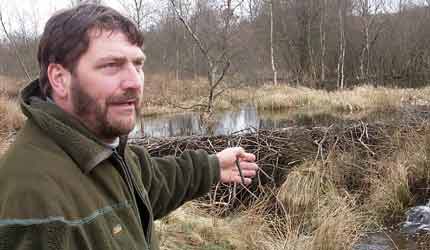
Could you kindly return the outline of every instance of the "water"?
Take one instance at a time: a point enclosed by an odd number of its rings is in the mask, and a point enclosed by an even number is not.
[[[215,122],[213,130],[213,135],[226,135],[249,128],[258,128],[262,129],[279,128],[291,126],[328,126],[332,124],[338,124],[341,122],[352,122],[358,119],[365,121],[376,121],[395,122],[402,117],[405,118],[405,113],[387,112],[388,113],[378,112],[367,114],[363,117],[346,113],[347,114],[308,110],[276,112],[271,111],[259,112],[255,107],[247,105],[240,108],[239,110],[222,112],[215,115]],[[154,137],[164,137],[198,135],[207,135],[207,129],[203,126],[199,117],[199,113],[187,113],[166,115],[155,117],[145,117],[142,122],[138,124],[130,137],[141,137],[142,135]],[[367,234],[354,248],[354,250],[418,250],[417,244],[415,240],[411,240],[407,234],[398,232],[380,232]]]
[[[214,117],[215,123],[211,135],[226,135],[249,128],[258,128],[262,129],[281,128],[291,126],[307,126],[311,127],[320,126],[328,126],[333,124],[348,123],[356,122],[357,120],[368,121],[383,121],[389,123],[396,123],[400,119],[405,119],[409,121],[426,117],[430,118],[430,112],[423,113],[417,110],[412,111],[408,110],[382,112],[378,111],[362,114],[342,113],[330,111],[318,110],[307,110],[269,111],[258,111],[253,105],[246,105],[235,111],[227,111],[215,114]],[[199,113],[188,112],[179,114],[167,115],[143,118],[143,122],[138,124],[132,134],[131,137],[141,137],[142,135],[154,137],[168,137],[177,136],[204,135],[208,134],[207,129],[202,125]]]
[[[407,235],[397,232],[377,232],[375,233],[371,233],[367,234],[365,238],[361,240],[361,242],[353,249],[356,250],[417,250],[417,244],[412,240],[407,237]]]
[[[249,128],[259,128],[263,129],[280,128],[295,125],[307,125],[318,124],[319,126],[326,121],[335,121],[333,116],[326,114],[313,117],[304,113],[286,112],[276,112],[270,111],[260,112],[253,106],[248,105],[242,107],[238,110],[234,111],[227,111],[215,114],[215,123],[213,129],[213,135],[226,135]],[[207,134],[207,129],[202,124],[199,113],[185,113],[143,118],[143,122],[139,123],[132,134],[132,136],[140,137],[142,134],[146,136],[157,137],[187,136],[192,135],[203,135]]]

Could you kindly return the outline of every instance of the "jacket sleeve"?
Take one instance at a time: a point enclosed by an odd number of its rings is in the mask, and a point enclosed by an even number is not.
[[[148,193],[153,210],[154,218],[157,219],[164,216],[184,203],[195,198],[200,197],[209,192],[212,185],[218,182],[220,177],[220,172],[218,159],[216,155],[209,155],[205,150],[187,151],[183,152],[180,157],[151,157],[143,147],[132,146],[132,150],[138,155],[142,172],[142,180]]]

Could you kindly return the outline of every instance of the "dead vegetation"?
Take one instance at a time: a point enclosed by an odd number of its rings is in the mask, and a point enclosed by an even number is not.
[[[144,144],[153,155],[179,154],[187,149],[203,148],[211,152],[216,152],[227,146],[241,146],[257,155],[257,161],[262,169],[259,176],[251,186],[246,189],[239,186],[218,186],[206,199],[190,205],[182,215],[172,214],[170,219],[180,216],[187,216],[186,223],[204,216],[209,224],[205,226],[211,235],[200,241],[181,241],[181,247],[170,241],[183,231],[179,232],[169,223],[161,222],[159,229],[165,241],[165,249],[328,249],[351,249],[364,234],[368,230],[395,224],[404,219],[404,212],[408,207],[427,199],[430,195],[422,190],[427,188],[430,181],[428,163],[429,135],[430,125],[426,120],[411,119],[395,124],[367,124],[362,122],[314,128],[295,127],[286,129],[246,131],[228,136],[168,138],[145,138],[139,142]],[[237,232],[237,228],[241,229],[238,235],[227,237],[232,232]],[[192,232],[199,232],[203,229],[193,228]],[[188,244],[194,244],[192,248]]]
[[[284,112],[292,110],[300,112],[314,110],[333,113],[354,114],[396,110],[410,106],[428,106],[430,102],[430,88],[412,89],[405,89],[382,87],[374,87],[369,85],[359,86],[352,89],[333,91],[320,90],[304,87],[294,87],[286,84],[272,85],[265,85],[258,87],[236,86],[232,84],[226,83],[220,88],[225,90],[221,96],[215,100],[215,110],[233,109],[245,104],[255,105],[261,111],[267,110]],[[145,115],[153,115],[178,112],[202,110],[202,104],[207,101],[205,89],[205,79],[185,80],[174,80],[168,76],[152,75],[147,78],[145,83],[143,113]]]

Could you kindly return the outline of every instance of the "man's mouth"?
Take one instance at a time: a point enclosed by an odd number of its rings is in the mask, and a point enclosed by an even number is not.
[[[137,100],[135,99],[128,99],[130,100],[119,101],[111,103],[111,105],[125,107],[135,106],[134,107],[137,105]]]

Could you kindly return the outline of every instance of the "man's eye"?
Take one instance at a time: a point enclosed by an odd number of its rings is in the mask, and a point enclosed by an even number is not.
[[[143,69],[143,64],[139,63],[134,65],[136,66],[135,67],[137,71],[142,71]]]
[[[109,68],[117,67],[119,65],[116,63],[108,63],[106,64],[102,67]]]

